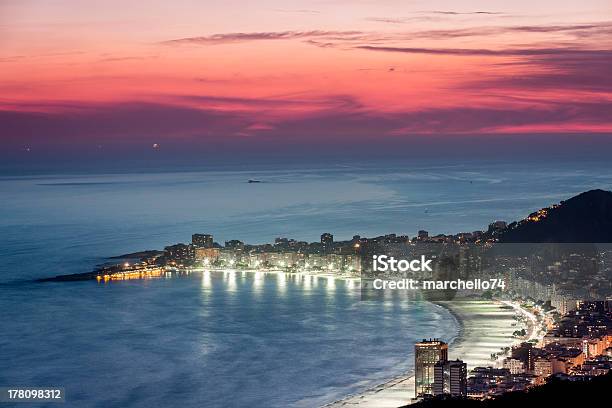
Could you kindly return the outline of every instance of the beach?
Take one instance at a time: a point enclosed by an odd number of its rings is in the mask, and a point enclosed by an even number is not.
[[[440,307],[444,307],[453,314],[460,324],[460,331],[457,336],[441,340],[449,342],[449,359],[460,359],[467,363],[468,371],[478,366],[495,366],[500,362],[491,359],[491,354],[500,352],[503,347],[508,347],[520,341],[512,336],[513,332],[523,326],[514,319],[518,309],[505,303],[494,301],[479,301],[436,302]],[[414,376],[412,372],[389,379],[385,382],[324,406],[326,408],[354,407],[365,408],[395,408],[409,404],[414,396]]]

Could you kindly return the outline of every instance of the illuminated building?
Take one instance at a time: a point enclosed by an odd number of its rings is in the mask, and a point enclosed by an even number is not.
[[[521,360],[513,358],[506,358],[503,363],[503,368],[505,368],[509,370],[511,374],[515,375],[516,374],[520,374],[525,372],[525,365]]]
[[[551,297],[551,306],[556,308],[560,315],[565,315],[572,311],[576,310],[577,306],[577,301],[574,299],[569,299],[564,296],[553,294]]]
[[[434,369],[437,362],[446,362],[448,358],[448,344],[437,339],[429,340],[424,340],[415,344],[415,396],[418,397],[425,395],[433,395]]]
[[[461,360],[455,360],[453,361],[438,361],[434,366],[434,374],[433,395],[439,395],[448,394],[454,396],[467,396],[467,365]]]
[[[192,237],[192,244],[197,247],[202,248],[212,248],[214,244],[213,241],[213,236],[209,234],[193,234]]]
[[[545,378],[553,374],[553,362],[546,358],[537,358],[534,362],[534,374],[540,377]]]
[[[533,370],[533,363],[534,359],[533,352],[533,344],[525,342],[519,345],[512,348],[511,357],[520,361],[523,363],[526,370],[531,371]]]
[[[174,245],[168,246],[164,248],[164,255],[168,260],[177,262],[182,263],[187,263],[193,261],[195,258],[195,247],[192,245],[188,245],[180,243]]]
[[[195,260],[202,263],[206,265],[213,263],[219,259],[220,252],[220,248],[204,247],[195,247]]]

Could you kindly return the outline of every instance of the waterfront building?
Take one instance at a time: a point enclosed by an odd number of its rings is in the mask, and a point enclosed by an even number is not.
[[[343,258],[343,267],[347,272],[356,273],[360,273],[361,271],[361,258],[357,255],[345,255]]]
[[[174,245],[168,246],[164,248],[164,255],[166,259],[172,262],[178,263],[185,264],[192,262],[195,258],[195,247],[192,245],[188,245],[180,243]]]
[[[195,260],[205,265],[211,265],[219,259],[220,252],[220,248],[204,247],[195,247]]]
[[[446,362],[448,359],[448,344],[438,339],[434,339],[424,340],[415,344],[415,396],[420,397],[424,395],[433,395],[434,373],[434,369],[437,362]]]
[[[263,268],[267,266],[267,253],[263,252],[255,252],[250,254],[249,253],[249,257],[248,264],[249,268]]]
[[[286,268],[290,268],[296,265],[299,258],[297,252],[271,252],[266,254],[266,263],[269,267],[282,269]]]
[[[433,395],[440,395],[447,394],[447,395],[464,397],[467,396],[467,364],[460,360],[455,360],[451,361],[438,361],[434,367],[434,374]]]
[[[248,254],[246,254],[241,250],[236,250],[228,249],[224,248],[219,251],[218,260],[223,266],[227,266],[232,267],[237,266],[240,264],[249,264],[249,259]]]
[[[193,234],[192,237],[192,244],[197,247],[202,248],[212,248],[214,244],[213,240],[213,236],[209,234]]]
[[[306,269],[311,270],[322,270],[324,267],[326,262],[326,258],[322,255],[318,254],[309,254],[305,261],[305,265]]]

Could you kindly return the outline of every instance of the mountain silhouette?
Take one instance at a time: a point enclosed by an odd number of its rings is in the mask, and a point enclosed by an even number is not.
[[[531,214],[524,220],[510,224],[499,236],[499,242],[510,243],[612,243],[612,192],[597,189],[585,192],[562,202],[558,205],[543,209]]]

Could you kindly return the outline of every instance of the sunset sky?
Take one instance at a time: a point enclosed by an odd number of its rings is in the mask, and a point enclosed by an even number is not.
[[[154,147],[161,151],[226,154],[238,146],[282,151],[300,146],[336,146],[383,141],[434,140],[514,136],[523,142],[542,134],[578,143],[594,135],[606,138],[612,131],[612,6],[610,0],[420,1],[361,0],[277,1],[137,1],[1,0],[0,9],[0,157],[20,160],[29,154],[70,156],[122,151],[129,154]]]

